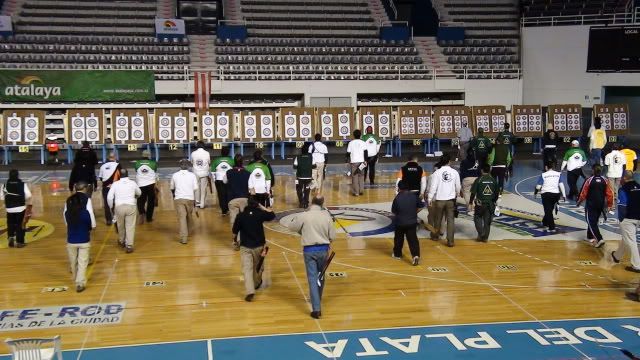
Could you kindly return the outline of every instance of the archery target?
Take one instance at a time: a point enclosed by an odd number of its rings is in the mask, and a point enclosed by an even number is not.
[[[515,119],[516,131],[517,132],[528,132],[529,124],[529,116],[525,115],[516,115]]]
[[[141,116],[134,116],[132,117],[131,118],[131,140],[142,141],[144,141],[145,130],[144,125],[144,118]]]
[[[116,130],[116,141],[127,141],[128,139],[128,129],[121,128]]]
[[[602,113],[597,115],[602,119],[602,127],[606,130],[611,130],[611,114],[607,113]]]
[[[454,131],[453,128],[453,124],[454,120],[453,116],[449,115],[443,115],[445,116],[440,116],[440,133],[451,133]]]
[[[333,122],[333,115],[331,114],[323,114],[321,117],[321,132],[324,137],[333,137],[334,135]]]
[[[627,114],[625,113],[615,113],[613,114],[614,124],[614,129],[619,130],[626,130],[627,128]]]
[[[540,115],[530,115],[529,118],[529,131],[537,132],[541,132],[542,130],[542,116]]]
[[[28,117],[26,118],[25,119],[25,130],[37,130],[38,128],[38,118],[34,117]]]
[[[203,137],[210,139],[214,137],[214,133],[212,129],[208,128],[203,130]]]
[[[411,135],[415,134],[415,118],[413,117],[402,117],[401,120],[401,134],[404,135]]]
[[[171,118],[168,116],[161,116],[159,119],[159,127],[171,127]]]
[[[417,117],[417,133],[422,135],[431,133],[431,117],[428,117],[424,116],[422,117]]]
[[[84,129],[76,128],[77,129],[73,129],[71,133],[72,137],[72,141],[76,142],[80,142],[85,140],[85,131]]]
[[[572,131],[576,131],[580,130],[580,116],[581,115],[573,113],[575,114],[567,114],[567,130]],[[610,122],[609,121],[609,126],[611,126]]]
[[[132,127],[139,128],[144,128],[144,118],[141,116],[135,116],[131,118],[132,122]]]
[[[132,129],[131,134],[131,140],[142,141],[144,141],[144,131],[140,129],[136,128],[137,129]]]
[[[365,114],[362,119],[363,123],[363,129],[366,131],[367,128],[370,126],[375,134],[375,128],[374,115],[369,114]]]
[[[221,139],[225,139],[229,138],[229,117],[224,114],[216,116],[216,120],[217,134],[217,138]]]
[[[71,125],[72,129],[75,128],[84,128],[85,126],[85,121],[84,117],[82,117],[76,116],[78,117],[73,117],[71,121]]]
[[[286,138],[293,138],[297,137],[297,129],[296,124],[297,116],[292,114],[287,114],[289,115],[285,115],[284,127],[285,135]]]
[[[478,129],[482,128],[486,132],[490,131],[490,120],[488,115],[477,115],[475,119],[476,119],[476,128]]]
[[[99,135],[99,131],[96,129],[87,129],[86,132],[86,140],[92,142],[96,142],[100,140]]]
[[[182,116],[178,116],[174,118],[175,123],[175,127],[185,128],[186,126],[186,118]]]
[[[215,120],[213,115],[205,114],[201,119],[202,135],[204,138],[209,139],[215,138]]]
[[[505,115],[492,115],[491,118],[491,123],[492,131],[495,132],[501,132],[504,127],[505,119]]]
[[[159,128],[159,140],[164,141],[172,140],[171,139],[171,128],[165,127],[161,128]]]
[[[389,137],[391,134],[390,119],[390,115],[386,114],[380,114],[378,115],[378,119],[379,135],[382,137]]]
[[[22,119],[19,117],[9,117],[7,123],[7,130],[10,131],[14,130],[16,131],[20,131],[21,129]]]
[[[261,137],[264,138],[272,138],[274,133],[273,128],[273,115],[261,115]]]
[[[38,141],[39,135],[39,123],[38,118],[34,117],[26,117],[25,120],[24,141],[32,143]]]
[[[127,128],[128,126],[128,117],[124,116],[118,116],[116,119],[116,127],[119,128]]]
[[[251,139],[256,138],[257,130],[256,122],[256,118],[255,115],[245,115],[244,118],[244,137],[247,138]]]
[[[186,141],[187,139],[187,132],[186,128],[180,128],[176,127],[175,129],[174,127],[174,139],[177,141]]]
[[[349,114],[340,114],[339,116],[338,114],[339,126],[339,130],[338,135],[343,137],[347,137],[349,136],[351,132],[350,125],[350,118]]]
[[[554,130],[559,131],[566,131],[566,115],[564,114],[554,114],[553,119]]]
[[[303,114],[305,115],[300,115],[300,136],[303,138],[308,138],[312,136],[311,119],[311,115]]]

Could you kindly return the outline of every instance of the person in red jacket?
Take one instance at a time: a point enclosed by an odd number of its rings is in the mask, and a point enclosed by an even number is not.
[[[599,164],[593,165],[593,175],[585,181],[579,196],[576,206],[578,206],[585,201],[585,215],[588,226],[587,233],[587,240],[598,249],[604,245],[604,241],[598,227],[598,222],[601,215],[606,217],[605,212],[607,208],[612,210],[613,204],[613,194],[612,189],[609,185],[608,180],[602,176],[602,168]]]

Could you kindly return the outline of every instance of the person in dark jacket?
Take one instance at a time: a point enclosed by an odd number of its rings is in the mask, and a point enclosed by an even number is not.
[[[490,167],[486,163],[481,169],[481,175],[476,179],[471,188],[470,202],[474,210],[474,222],[478,235],[477,241],[487,242],[490,233],[490,229],[499,192],[499,187],[494,179],[490,174]]]
[[[489,165],[491,165],[491,176],[498,180],[499,195],[502,195],[505,179],[512,160],[510,145],[503,143],[503,138],[496,138],[496,144],[493,148],[489,156],[488,161]]]
[[[94,170],[98,163],[98,158],[95,151],[91,147],[90,143],[87,141],[83,141],[82,146],[75,154],[74,159],[74,164],[83,164]]]
[[[296,171],[296,190],[300,207],[306,209],[309,205],[309,197],[312,178],[312,171],[315,166],[312,162],[312,154],[309,153],[309,145],[305,144],[301,149],[301,153],[295,158],[293,167]]]
[[[640,252],[636,240],[636,235],[637,231],[640,227],[640,185],[633,178],[633,171],[625,170],[623,176],[623,184],[618,193],[618,216],[622,240],[616,250],[611,252],[611,256],[615,263],[619,263],[628,250],[630,254],[630,259],[631,265],[624,268],[632,272],[640,273]]]
[[[470,200],[471,192],[471,188],[476,179],[480,176],[480,172],[477,164],[475,158],[474,153],[472,149],[468,149],[466,157],[460,164],[460,174],[463,197],[467,206],[470,207],[471,203]],[[471,213],[468,215],[472,215]]]
[[[420,255],[420,248],[417,236],[416,229],[418,222],[417,214],[420,208],[425,206],[417,195],[410,191],[408,185],[405,180],[401,180],[398,184],[399,192],[396,196],[392,204],[392,212],[395,216],[394,222],[395,224],[394,245],[392,257],[395,259],[401,259],[404,240],[406,236],[412,258],[412,265],[415,266],[419,265]]]
[[[97,178],[95,172],[95,167],[86,161],[74,161],[74,164],[72,168],[71,173],[69,177],[69,191],[74,191],[76,183],[83,182],[87,184],[87,196],[91,196],[93,192],[97,187]]]
[[[19,171],[12,168],[9,172],[9,179],[5,184],[3,190],[3,194],[5,202],[7,225],[8,246],[21,248],[26,246],[25,239],[25,230],[24,225],[26,225],[25,218],[30,218],[32,205],[31,203],[32,195],[27,184],[22,181],[19,177]]]
[[[262,273],[265,267],[263,266],[256,270],[260,257],[265,256],[265,236],[263,223],[275,219],[275,213],[271,210],[258,203],[254,198],[248,200],[247,207],[237,216],[233,225],[232,231],[235,238],[240,238],[239,242],[241,255],[242,271],[244,276],[245,288],[245,301],[250,302],[254,299],[255,291],[262,285]]]
[[[80,182],[76,184],[76,192],[66,200],[64,212],[64,219],[67,226],[67,251],[71,267],[72,277],[76,285],[76,291],[81,292],[86,288],[86,270],[89,262],[90,252],[90,231],[96,227],[96,222],[91,200],[86,193],[88,186],[86,183]]]
[[[226,172],[223,181],[226,185],[227,189],[227,195],[230,217],[230,222],[233,226],[236,216],[246,208],[249,195],[248,184],[250,173],[244,169],[242,155],[236,154],[234,158],[234,167]]]
[[[602,167],[597,163],[593,168],[593,176],[589,177],[584,183],[577,202],[575,206],[580,206],[581,202],[585,202],[585,215],[588,226],[587,233],[587,239],[595,247],[600,248],[605,243],[599,229],[598,224],[600,216],[605,214],[606,208],[611,209],[613,205],[613,192],[606,178],[601,175],[602,171]]]
[[[491,151],[492,145],[490,139],[484,135],[484,129],[479,127],[477,136],[471,140],[471,147],[474,151],[475,157],[480,167],[481,166],[486,163],[488,156]]]
[[[549,129],[544,133],[542,142],[543,152],[543,166],[551,162],[557,163],[557,157],[556,152],[558,141],[558,135],[553,129]]]

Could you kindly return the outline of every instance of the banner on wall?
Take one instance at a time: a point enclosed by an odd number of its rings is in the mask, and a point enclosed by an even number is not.
[[[49,71],[27,70],[0,70],[0,102],[49,102],[72,101],[151,101],[155,100],[155,80],[153,71],[71,71],[53,70]]]
[[[10,16],[0,16],[0,35],[11,35],[13,32],[12,24],[12,20]]]
[[[180,19],[176,19],[156,18],[155,23],[156,35],[159,37],[181,37],[185,35],[185,24],[184,20]]]

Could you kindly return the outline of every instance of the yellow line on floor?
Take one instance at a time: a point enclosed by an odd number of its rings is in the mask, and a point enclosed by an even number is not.
[[[94,268],[99,259],[112,232],[115,225],[111,225],[106,233],[104,237],[101,245],[96,256],[93,260],[93,263],[88,267],[87,274],[87,280],[90,280],[92,276]]]

